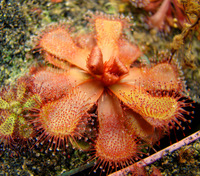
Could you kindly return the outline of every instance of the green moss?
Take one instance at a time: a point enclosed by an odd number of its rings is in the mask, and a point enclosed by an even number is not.
[[[182,147],[178,150],[172,153],[169,153],[169,154],[158,161],[157,161],[151,165],[146,167],[146,169],[149,173],[152,172],[152,167],[155,166],[161,171],[162,175],[172,175],[172,174],[176,176],[187,175],[199,175],[200,173],[200,169],[199,165],[200,161],[200,140],[197,140],[197,141],[188,145]]]

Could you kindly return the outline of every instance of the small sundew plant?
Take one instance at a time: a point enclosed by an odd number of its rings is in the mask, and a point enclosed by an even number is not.
[[[178,125],[181,129],[181,121],[187,121],[183,114],[189,114],[184,108],[192,105],[184,98],[185,87],[183,79],[179,74],[179,68],[176,62],[164,57],[162,61],[148,65],[138,64],[138,59],[142,54],[139,47],[129,41],[126,36],[124,31],[129,29],[130,26],[128,18],[113,16],[109,16],[102,14],[96,14],[90,19],[91,27],[91,32],[82,35],[74,34],[72,38],[68,25],[62,23],[50,25],[37,37],[35,49],[39,49],[45,60],[57,68],[51,68],[47,66],[36,68],[31,68],[29,74],[23,82],[29,94],[38,98],[27,99],[30,103],[28,106],[29,113],[24,116],[29,119],[27,124],[31,126],[37,139],[36,143],[47,143],[47,149],[52,150],[56,150],[67,147],[70,143],[80,147],[78,139],[85,138],[86,143],[89,137],[92,142],[90,151],[94,151],[91,159],[97,159],[98,163],[96,167],[108,168],[107,173],[111,170],[128,165],[138,158],[140,153],[141,145],[139,141],[144,140],[147,144],[152,145],[159,141],[162,136],[169,133],[170,129]],[[2,98],[0,110],[2,114],[9,106],[8,100]],[[2,139],[4,131],[0,131]],[[24,109],[24,104],[21,103],[21,108]],[[6,122],[1,121],[1,126]],[[98,125],[93,125],[95,120]],[[38,100],[33,103],[30,100]],[[10,113],[7,117],[11,117]]]
[[[147,23],[148,23],[150,28],[155,28],[159,30],[165,30],[163,31],[168,32],[170,31],[170,27],[178,28],[182,28],[187,19],[186,18],[186,14],[185,14],[183,5],[178,1],[176,0],[150,0],[147,2],[144,0],[143,3],[142,7],[143,7],[145,11],[150,12],[151,15],[152,13],[154,14],[147,18]],[[136,4],[140,4],[141,3],[140,1],[136,1]]]
[[[34,134],[32,127],[24,117],[24,112],[28,110],[31,106],[31,110],[33,107],[38,108],[38,102],[36,101],[40,101],[40,97],[36,95],[29,96],[27,93],[25,82],[23,81],[18,80],[18,82],[16,86],[12,86],[4,88],[1,92],[0,95],[0,139],[4,144],[4,146],[8,145],[11,147],[18,141],[28,141],[32,136],[33,138],[33,132]]]

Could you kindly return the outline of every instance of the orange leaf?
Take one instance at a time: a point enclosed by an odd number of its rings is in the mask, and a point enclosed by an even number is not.
[[[79,48],[73,41],[70,35],[67,31],[67,30],[62,27],[57,27],[51,31],[47,32],[42,36],[40,40],[40,44],[39,44],[43,49],[44,50],[53,55],[59,58],[59,59],[67,61],[72,64],[77,66],[82,69],[87,70],[86,64],[86,60],[89,54],[89,52],[88,50]]]

